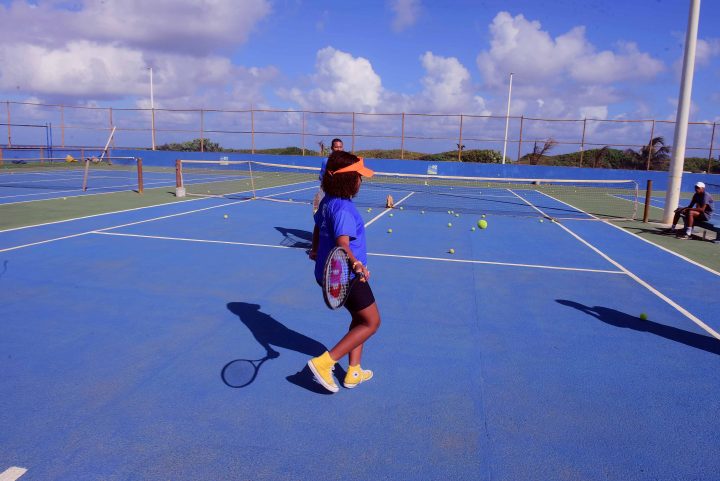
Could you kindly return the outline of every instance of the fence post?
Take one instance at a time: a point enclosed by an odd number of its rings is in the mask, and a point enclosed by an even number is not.
[[[351,153],[355,154],[355,112],[353,112],[352,115],[352,148]]]
[[[652,180],[647,180],[646,189],[645,203],[644,207],[643,222],[646,223],[648,222],[649,214],[649,208],[651,203],[652,195]]]
[[[61,137],[61,147],[64,148],[65,146],[65,133],[64,112],[64,105],[60,105],[60,115]]]
[[[7,125],[7,129],[8,147],[12,147],[11,132],[11,121],[10,106],[10,102],[6,100],[6,107]]]
[[[152,151],[156,150],[156,141],[155,120],[155,110],[153,106],[151,109],[151,131]]]
[[[521,115],[520,122],[519,135],[518,150],[517,161],[519,161],[521,157],[522,136],[523,131],[524,115]]]
[[[255,136],[254,129],[254,109],[252,105],[251,106],[251,112],[250,110],[251,116],[251,153],[255,155],[255,139],[254,134]]]
[[[200,151],[204,153],[204,110],[200,108]]]
[[[113,126],[113,109],[111,108],[108,109],[109,113],[109,128],[112,132]],[[115,140],[115,136],[113,134],[112,141],[112,147],[115,148],[116,146]]]
[[[584,118],[583,121],[582,136],[581,141],[580,156],[579,165],[581,168],[583,164],[584,154],[584,149],[586,130],[586,124],[587,118]]]
[[[462,160],[462,144],[463,124],[463,116],[464,115],[460,114],[460,122],[459,133],[458,154],[458,161],[461,162]]]
[[[405,123],[405,114],[403,111],[401,119],[401,159],[404,159],[404,143]]]
[[[707,173],[711,173],[712,167],[712,162],[713,158],[712,157],[714,144],[714,140],[716,127],[716,122],[713,122],[711,138],[709,155],[708,160],[708,164]]]
[[[655,122],[653,118],[652,123],[650,139],[648,146],[648,154],[646,164],[646,170],[648,171],[650,170],[650,166],[652,154],[652,144],[654,136]]]
[[[303,111],[302,114],[302,132],[301,136],[302,148],[302,155],[305,156],[305,111]]]

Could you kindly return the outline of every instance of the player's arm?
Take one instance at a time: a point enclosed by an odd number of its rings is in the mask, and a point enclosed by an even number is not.
[[[315,225],[314,227],[312,239],[312,243],[310,251],[308,253],[310,259],[312,260],[316,260],[317,254],[317,249],[319,241],[319,229],[318,225]]]
[[[356,274],[360,274],[365,278],[360,280],[369,279],[370,273],[368,270],[355,256],[350,247],[350,237],[346,235],[341,235],[336,238],[336,245],[343,248],[348,255],[352,269]]]

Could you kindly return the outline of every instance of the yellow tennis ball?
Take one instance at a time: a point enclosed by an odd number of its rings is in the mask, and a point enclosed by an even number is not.
[[[471,227],[471,231],[475,231],[477,229],[474,227],[475,226]]]
[[[426,212],[423,210],[422,209],[421,214],[424,214]]]
[[[404,207],[402,206],[399,207],[400,210],[404,210]]]
[[[480,227],[480,229],[486,229],[488,225],[487,221],[481,219],[481,220],[478,221],[478,227]]]
[[[641,320],[648,320],[648,316],[645,312],[641,313],[639,317],[640,317]]]
[[[447,225],[448,227],[452,227],[452,223],[448,223]]]
[[[393,232],[392,228],[389,228],[387,231],[387,233],[392,233]]]
[[[539,219],[539,222],[542,223],[544,222],[544,219],[540,218],[542,219]]]
[[[452,248],[450,248],[449,251],[450,254],[454,254],[455,252],[456,251]]]
[[[455,213],[455,217],[459,217],[461,215],[459,213]]]
[[[486,219],[486,215],[484,213],[481,217],[484,219],[485,217]]]
[[[224,217],[224,219],[228,219],[228,215],[226,214],[222,217]]]
[[[389,217],[393,217],[393,213],[391,213],[390,212]]]

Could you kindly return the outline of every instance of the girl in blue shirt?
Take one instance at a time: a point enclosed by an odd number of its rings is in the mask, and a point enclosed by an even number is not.
[[[365,341],[376,332],[380,324],[380,315],[369,282],[370,273],[366,267],[367,257],[364,222],[352,201],[359,191],[363,176],[370,177],[375,173],[364,166],[363,159],[342,151],[335,151],[328,157],[326,172],[322,180],[322,186],[325,196],[320,203],[314,217],[315,223],[312,246],[309,255],[315,262],[315,276],[318,283],[322,282],[323,268],[330,250],[336,246],[343,247],[350,259],[352,270],[358,275],[365,275],[352,287],[345,305],[351,315],[349,331],[332,349],[308,361],[308,366],[313,373],[316,381],[329,391],[336,393],[339,389],[332,374],[335,363],[347,354],[349,358],[349,366],[343,385],[347,388],[354,388],[362,382],[371,379],[373,375],[372,371],[362,369],[360,364]]]

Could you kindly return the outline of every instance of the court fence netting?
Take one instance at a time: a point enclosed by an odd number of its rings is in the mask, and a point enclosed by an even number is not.
[[[363,178],[360,194],[353,201],[359,206],[370,208],[386,208],[389,195],[395,207],[411,210],[519,216],[546,217],[558,220],[567,219],[635,219],[638,211],[638,184],[632,180],[542,179],[478,177],[376,172],[372,178]],[[312,204],[319,190],[320,168],[253,161],[176,160],[176,196],[222,197],[230,199],[264,199],[270,201]]]

